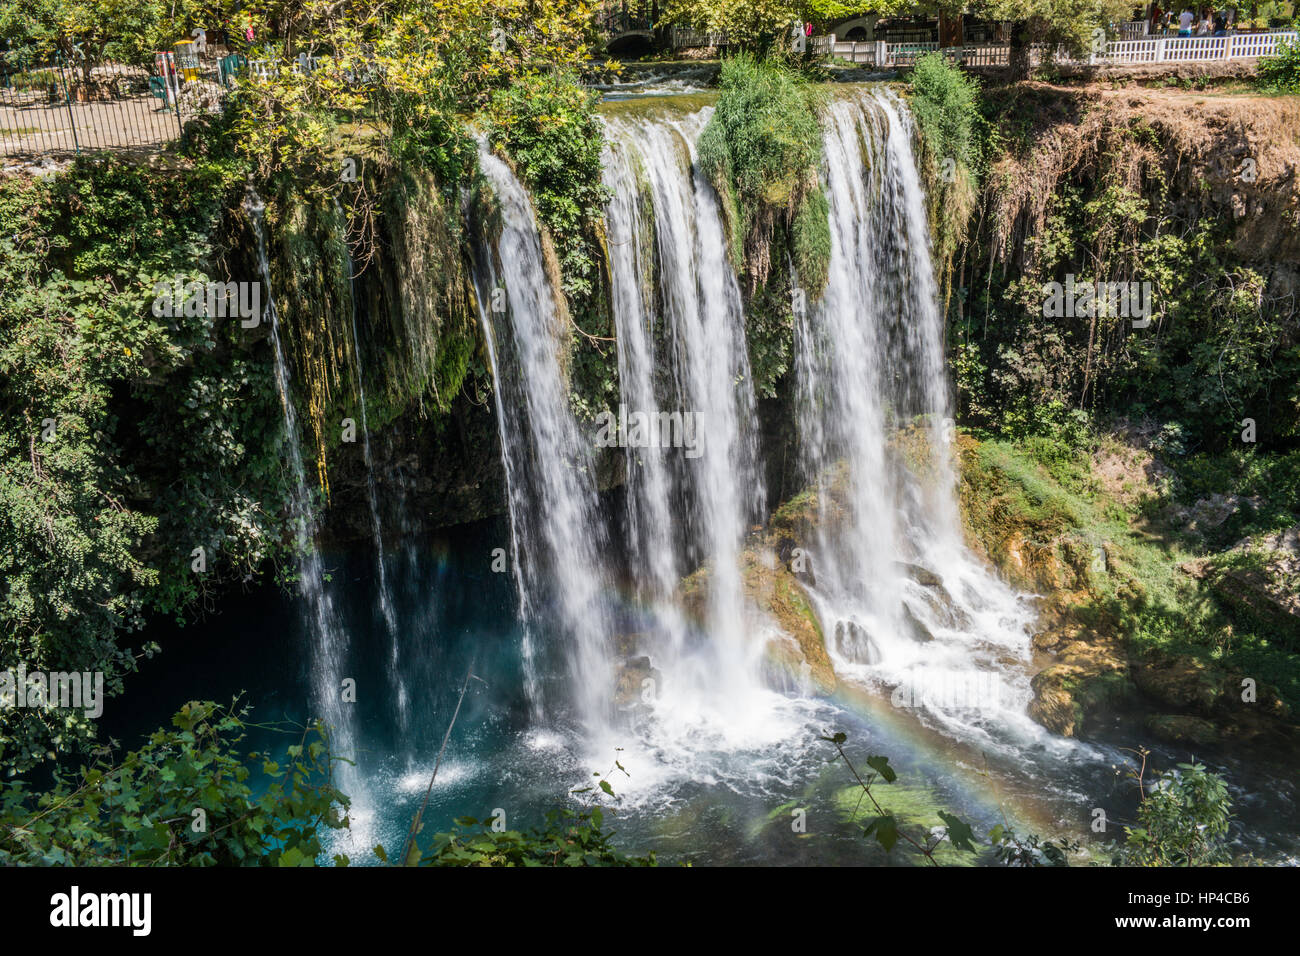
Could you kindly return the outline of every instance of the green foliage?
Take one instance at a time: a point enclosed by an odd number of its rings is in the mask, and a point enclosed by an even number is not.
[[[795,217],[791,229],[791,248],[793,264],[800,283],[816,299],[827,284],[831,252],[831,239],[829,221],[829,203],[820,185],[811,190]]]
[[[1109,25],[1129,19],[1133,6],[1124,0],[977,0],[970,9],[984,20],[1012,23],[1011,41],[1014,48],[1038,42],[1065,45],[1077,52],[1088,50],[1098,31],[1105,32]],[[1014,71],[1028,72],[1028,59],[1018,64],[1013,54],[1012,65]]]
[[[1081,852],[1082,847],[1078,842],[1066,840],[1044,840],[1034,833],[1021,838],[1011,826],[999,824],[990,831],[989,840],[994,849],[995,859],[1001,864],[1012,867],[1069,867],[1069,854]]]
[[[1088,632],[1119,637],[1129,658],[1155,668],[1193,668],[1203,675],[1204,707],[1232,722],[1233,694],[1220,697],[1224,688],[1238,686],[1242,675],[1260,675],[1261,698],[1269,708],[1300,707],[1300,661],[1283,627],[1242,613],[1215,588],[1215,574],[1199,580],[1185,571],[1209,548],[1230,546],[1243,534],[1292,527],[1295,498],[1285,499],[1295,477],[1295,456],[1246,455],[1186,459],[1177,464],[1174,479],[1137,484],[1123,498],[1095,476],[1095,460],[1125,461],[1133,449],[1096,433],[1071,450],[1063,439],[1039,436],[1016,442],[984,441],[973,447],[963,445],[961,493],[964,517],[972,534],[997,560],[1006,553],[1002,543],[1009,538],[1035,542],[1031,550],[1020,545],[1020,554],[1055,574],[1068,574],[1062,591],[1080,593],[1066,608]],[[1204,490],[1235,491],[1227,475],[1237,461],[1246,468],[1239,489],[1247,494],[1276,485],[1276,497],[1266,491],[1259,505],[1224,523],[1227,528],[1193,539],[1187,537],[1183,520],[1170,513],[1178,498],[1189,500]],[[1212,568],[1231,568],[1221,556],[1211,556]],[[1106,558],[1100,570],[1093,561],[1100,548]],[[1003,570],[1018,574],[1026,568],[1003,565]],[[1039,587],[1033,580],[1020,582],[1027,587]]]
[[[439,867],[528,867],[543,866],[566,867],[639,867],[656,865],[654,852],[644,857],[626,855],[612,844],[613,831],[604,830],[604,812],[599,806],[579,810],[564,808],[547,812],[545,825],[524,831],[494,830],[491,821],[479,821],[473,818],[458,818],[458,827],[435,836],[430,850],[420,860],[420,865]],[[461,832],[460,827],[468,828],[469,832]]]
[[[719,188],[735,218],[732,227],[733,254],[739,264],[751,250],[751,241],[776,209],[784,209],[789,216],[797,212],[815,182],[817,166],[821,158],[821,133],[816,114],[818,95],[797,72],[779,63],[764,62],[744,54],[724,60],[721,73],[721,93],[713,115],[697,143],[701,168]]]
[[[330,0],[279,1],[237,14],[257,24],[258,37],[275,37],[254,54],[281,64],[268,75],[248,78],[233,98],[241,152],[257,164],[262,177],[314,183],[323,191],[337,187],[337,165],[326,161],[343,144],[382,162],[418,159],[435,172],[450,196],[473,168],[474,149],[463,120],[486,105],[495,92],[542,72],[580,67],[588,62],[596,45],[593,4],[587,0],[357,0],[342,5]],[[288,62],[306,47],[321,61],[314,71],[294,71]]]
[[[528,187],[541,222],[550,230],[559,252],[564,292],[574,303],[583,303],[593,294],[598,278],[596,235],[610,191],[602,183],[603,128],[594,110],[599,95],[580,86],[573,75],[548,73],[527,75],[494,95],[487,112],[491,145],[511,158],[523,183]]]
[[[864,760],[872,772],[860,773],[843,749],[848,736],[842,732],[819,738],[832,744],[856,781],[866,799],[875,813],[867,822],[862,835],[873,838],[889,854],[901,839],[932,865],[938,865],[936,853],[945,841],[957,850],[975,853],[975,833],[967,822],[945,811],[937,811],[942,824],[915,836],[900,826],[897,817],[881,805],[872,789],[878,780],[893,784],[898,778],[886,755],[870,755]]]
[[[288,747],[284,766],[268,755],[237,752],[247,728],[248,708],[222,707],[210,702],[190,702],[172,718],[172,728],[157,729],[142,748],[114,758],[105,753],[73,774],[58,773],[53,788],[39,793],[18,782],[0,787],[0,864],[98,866],[144,865],[311,866],[322,851],[319,830],[346,828],[348,799],[330,783],[332,757],[319,724],[303,731],[299,742]],[[250,765],[261,766],[260,777],[252,787]]]
[[[1268,293],[1264,276],[1234,259],[1224,223],[1205,217],[1186,222],[1166,198],[1167,185],[1156,179],[1141,193],[1119,182],[1119,171],[1104,164],[1101,171],[1061,185],[1051,198],[1044,229],[1026,242],[1027,263],[1023,270],[977,272],[972,283],[973,296],[952,328],[959,393],[970,421],[993,428],[1007,410],[1051,401],[1086,410],[1120,411],[1132,417],[1148,416],[1178,426],[1177,438],[1186,452],[1220,449],[1237,443],[1243,417],[1256,418],[1261,441],[1287,440],[1300,432],[1300,327],[1289,308]],[[1135,330],[1128,318],[1115,315],[1044,315],[1048,282],[1064,283],[1071,274],[1079,286],[1095,282],[1149,282],[1151,327]],[[985,255],[983,249],[968,252],[969,260],[979,264]]]
[[[1300,520],[1300,450],[1272,454],[1249,447],[1215,454],[1201,453],[1188,456],[1176,464],[1177,498],[1188,503],[1216,494],[1239,496],[1244,505],[1217,530],[1209,543],[1227,547],[1249,534],[1285,530]]]
[[[720,94],[714,112],[697,143],[700,167],[712,181],[721,199],[732,259],[742,276],[742,288],[747,300],[746,320],[751,369],[757,394],[768,398],[776,395],[776,383],[789,369],[793,335],[792,279],[785,264],[791,260],[808,301],[817,301],[823,292],[831,253],[827,201],[818,185],[817,172],[822,153],[821,134],[817,113],[822,97],[797,71],[779,63],[741,55],[723,61]]]
[[[934,255],[945,293],[950,292],[952,261],[959,244],[965,239],[970,220],[977,203],[977,186],[985,171],[985,155],[990,132],[981,110],[979,82],[938,52],[918,58],[908,80],[912,114],[921,133],[920,167],[927,185],[926,200],[935,240]]]
[[[1259,59],[1255,81],[1260,88],[1268,92],[1288,94],[1300,93],[1300,40],[1283,39],[1277,45],[1274,55]]]
[[[1126,843],[1111,847],[1112,865],[1189,866],[1219,863],[1227,859],[1225,840],[1231,815],[1231,802],[1223,780],[1199,764],[1179,764],[1176,770],[1157,775],[1148,795],[1144,789],[1136,827],[1125,827]],[[822,739],[834,745],[876,813],[867,823],[863,835],[873,838],[888,854],[902,839],[931,864],[936,864],[935,852],[945,840],[958,850],[974,853],[980,839],[969,824],[945,810],[937,812],[944,825],[914,837],[900,827],[895,816],[882,808],[871,790],[878,778],[890,783],[898,779],[886,756],[871,756],[865,761],[875,772],[861,775],[843,751],[847,736],[841,732]],[[986,838],[997,862],[1012,867],[1069,867],[1069,855],[1081,852],[1081,843],[1067,839],[1042,839],[1036,833],[1021,837],[1008,822],[994,826]],[[1132,774],[1141,786],[1140,772]]]
[[[1094,446],[1095,433],[1089,415],[1078,409],[1073,409],[1056,399],[1038,404],[1020,401],[1004,411],[992,433],[1013,441],[1048,473],[1054,481],[1072,491],[1081,492],[1089,487],[1086,470],[1080,468],[1082,454],[1091,451]]]
[[[1182,763],[1174,770],[1158,774],[1149,793],[1145,791],[1138,812],[1138,826],[1125,827],[1126,842],[1114,851],[1112,865],[1155,866],[1202,866],[1225,862],[1228,857],[1225,839],[1231,817],[1232,803],[1223,780],[1199,764]]]
[[[580,85],[575,75],[555,72],[520,76],[511,86],[496,93],[485,111],[491,144],[510,159],[530,193],[539,219],[553,241],[559,261],[559,278],[572,325],[569,363],[572,403],[578,416],[588,420],[617,401],[616,364],[613,358],[612,327],[602,273],[604,231],[603,214],[611,193],[602,180],[603,127],[595,111],[600,96]]]
[[[930,53],[918,59],[908,78],[912,114],[922,132],[928,151],[939,163],[949,158],[977,175],[983,173],[984,165],[984,141],[986,122],[980,110],[980,82],[938,53]]]
[[[605,828],[605,817],[615,812],[611,806],[602,806],[599,801],[617,799],[609,778],[615,769],[628,776],[622,764],[616,759],[606,774],[596,773],[596,784],[570,791],[580,802],[579,808],[563,807],[547,812],[543,826],[524,831],[506,830],[499,821],[463,817],[455,820],[456,827],[448,832],[436,834],[427,850],[413,845],[404,864],[438,867],[652,867],[658,865],[653,851],[644,857],[626,855],[611,842],[615,832]],[[388,862],[388,853],[380,844],[374,851],[381,861]],[[414,831],[422,829],[417,815]]]
[[[0,668],[103,672],[110,696],[135,664],[133,652],[116,644],[118,632],[140,627],[147,608],[177,611],[219,580],[245,576],[278,550],[282,499],[277,401],[270,368],[244,351],[237,320],[152,315],[156,281],[225,279],[212,262],[229,177],[216,166],[199,165],[180,174],[123,163],[80,161],[63,175],[42,181],[9,179],[0,190],[0,285],[16,291],[0,300],[0,623]],[[79,712],[24,709],[0,713],[0,749],[8,766],[20,770],[89,738],[92,730]],[[202,545],[209,555],[209,574],[190,573],[191,551]]]
[[[886,16],[910,11],[911,5],[900,0],[667,0],[662,9],[661,22],[697,29],[726,32],[729,45],[737,45],[764,53],[785,53],[791,24],[809,21],[823,23],[869,13],[877,13]]]
[[[0,39],[20,57],[43,59],[56,51],[68,62],[80,62],[87,70],[108,58],[134,63],[151,63],[153,50],[166,48],[185,37],[184,20],[173,18],[177,5],[159,0],[10,0],[0,11]]]

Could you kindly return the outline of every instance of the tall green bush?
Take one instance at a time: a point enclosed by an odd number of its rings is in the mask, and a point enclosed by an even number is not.
[[[302,730],[281,764],[271,755],[239,752],[248,726],[248,709],[193,701],[180,709],[168,727],[155,730],[143,746],[119,757],[102,756],[74,773],[58,775],[53,788],[39,792],[20,782],[0,785],[0,865],[143,866],[312,866],[322,851],[320,832],[347,827],[348,798],[332,786],[329,745],[318,726]],[[252,786],[253,766],[261,772],[256,792]]]
[[[124,646],[120,636],[140,628],[149,609],[178,614],[219,581],[245,578],[282,550],[285,488],[279,453],[282,430],[273,370],[238,319],[153,315],[155,282],[228,280],[216,262],[217,242],[232,176],[218,165],[164,170],[118,162],[82,161],[52,180],[11,179],[0,186],[0,285],[13,292],[0,298],[0,669],[102,672],[107,693],[116,694],[141,649]],[[20,770],[90,740],[94,729],[79,709],[3,708],[0,712],[0,755],[7,769]],[[207,554],[204,573],[192,571],[192,552],[202,546]]]
[[[782,63],[742,54],[724,61],[721,74],[721,93],[713,114],[698,141],[699,166],[717,189],[722,205],[733,263],[742,276],[742,289],[747,299],[746,322],[750,361],[756,391],[767,398],[776,395],[777,382],[789,369],[793,335],[793,285],[798,284],[808,302],[817,301],[825,287],[831,247],[828,205],[817,178],[823,144],[818,114],[823,96],[804,76]],[[793,264],[795,275],[791,276],[786,262]]]

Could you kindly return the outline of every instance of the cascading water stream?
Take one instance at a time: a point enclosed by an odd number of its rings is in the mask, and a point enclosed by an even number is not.
[[[285,449],[293,485],[291,507],[296,539],[298,590],[307,610],[312,642],[313,701],[332,734],[333,753],[355,759],[357,735],[350,709],[344,705],[341,688],[348,656],[348,639],[325,584],[326,572],[314,539],[317,520],[307,479],[292,394],[288,361],[282,344],[269,267],[264,219],[265,205],[251,190],[244,207],[252,222],[256,240],[259,269],[265,293],[265,304],[262,320],[268,322],[275,360],[275,377],[284,415]],[[337,786],[352,798],[353,836],[364,843],[366,837],[364,822],[368,815],[363,778],[354,764],[343,762],[336,764]]]
[[[911,147],[912,127],[904,105],[889,92],[844,95],[830,105],[824,124],[824,186],[829,200],[832,243],[828,282],[823,297],[796,321],[797,414],[802,466],[817,495],[819,518],[812,548],[815,585],[811,590],[838,673],[893,691],[891,698],[956,735],[987,742],[1007,735],[1044,739],[1047,735],[1024,714],[1030,694],[1026,673],[1033,608],[999,582],[964,549],[954,494],[942,321],[930,255],[924,199]]]
[[[654,424],[660,411],[695,422],[695,449],[628,447],[628,514],[653,600],[677,593],[682,574],[701,567],[707,576],[707,607],[699,624],[705,635],[702,647],[688,648],[680,611],[660,616],[669,639],[654,663],[664,674],[664,712],[699,715],[701,705],[724,709],[753,703],[763,642],[750,639],[755,623],[745,606],[739,561],[744,534],[758,516],[763,490],[757,462],[753,395],[739,290],[731,268],[716,194],[694,169],[694,141],[711,114],[706,110],[679,121],[609,121],[605,179],[615,195],[607,210],[622,403]]]
[[[603,164],[603,181],[613,194],[606,217],[621,403],[636,411],[651,411],[658,405],[657,384],[666,346],[655,340],[663,325],[656,321],[657,299],[653,260],[656,253],[652,223],[643,214],[636,171],[624,141],[615,139],[611,128]],[[674,532],[677,480],[668,449],[629,446],[625,450],[627,543],[629,564],[639,572],[632,586],[650,618],[650,624],[678,651],[684,642],[686,625],[676,596],[683,571],[678,536]]]
[[[859,860],[862,840],[841,799],[850,784],[817,736],[840,728],[899,767],[900,806],[951,809],[987,828],[1006,811],[1016,824],[1040,810],[1051,828],[1104,788],[1103,748],[1054,737],[1027,717],[1033,604],[1002,585],[965,547],[957,505],[943,324],[911,119],[902,99],[880,88],[843,91],[827,105],[822,126],[831,246],[827,284],[795,320],[791,390],[799,464],[809,492],[789,510],[812,573],[778,568],[773,529],[749,535],[765,518],[757,407],[748,361],[743,302],[731,263],[718,198],[696,169],[694,143],[711,114],[686,103],[640,116],[624,108],[607,117],[604,180],[613,193],[605,214],[623,438],[677,416],[685,444],[633,441],[598,458],[596,428],[575,416],[568,373],[573,332],[527,192],[506,163],[479,144],[484,193],[466,196],[466,222],[477,236],[472,275],[490,367],[507,492],[510,568],[518,596],[524,682],[533,718],[522,728],[502,695],[458,724],[454,759],[438,776],[439,815],[506,805],[514,818],[553,806],[557,782],[606,768],[615,753],[633,777],[615,779],[626,839],[703,853],[708,862],[791,861],[807,846],[822,860]],[[381,462],[398,458],[393,474],[375,474],[360,341],[367,318],[354,290],[351,322],[380,610],[391,646],[391,679],[423,691],[397,724],[412,739],[444,731],[446,715],[423,694],[471,659],[492,695],[518,681],[518,662],[513,637],[508,579],[482,583],[497,524],[480,523],[433,547],[403,521],[416,512],[418,460],[373,449]],[[311,633],[315,706],[335,728],[337,750],[351,754],[359,734],[337,692],[351,660],[314,542],[314,520],[269,274],[261,208],[253,213],[287,439],[300,557],[299,585]],[[812,605],[835,672],[831,700],[810,696],[822,684],[778,673],[789,640],[759,606],[771,581]],[[357,769],[340,767],[341,788],[390,814],[368,829],[403,831],[432,769],[367,761],[368,797]],[[788,827],[775,808],[810,806],[818,840],[781,842]],[[619,464],[627,468],[623,492],[598,493],[595,465]],[[378,487],[394,495],[382,525]],[[395,554],[384,564],[385,529]]]
[[[606,212],[622,406],[628,419],[626,516],[638,601],[646,610],[635,653],[648,656],[654,679],[653,693],[625,703],[635,722],[642,767],[654,766],[633,788],[722,777],[763,764],[771,756],[757,751],[803,736],[811,702],[795,702],[765,686],[764,650],[776,627],[747,598],[741,560],[747,532],[760,518],[765,495],[758,461],[756,411],[739,287],[729,260],[718,197],[695,167],[694,142],[712,113],[706,110],[678,119],[608,119],[604,179],[613,194]],[[693,440],[666,447],[660,423],[677,417],[694,424]],[[631,744],[622,730],[599,742],[608,747]],[[656,448],[637,440],[638,428],[656,437]]]
[[[569,333],[566,318],[546,277],[541,242],[528,193],[505,164],[480,141],[480,168],[493,192],[499,211],[499,237],[480,248],[475,270],[476,293],[496,387],[496,406],[508,491],[512,539],[511,560],[518,587],[523,625],[526,686],[536,717],[552,717],[562,703],[573,703],[578,718],[591,730],[607,722],[613,686],[613,668],[609,646],[615,630],[610,599],[610,547],[596,492],[591,456],[592,439],[582,434],[570,408],[568,382],[562,362]],[[567,698],[559,699],[542,687],[539,645],[543,635],[564,654],[568,672]]]
[[[353,259],[345,238],[342,242],[348,276],[355,372],[360,407],[363,453],[367,483],[367,495],[376,563],[379,606],[389,643],[388,671],[390,684],[393,689],[398,730],[404,734],[409,726],[409,701],[401,664],[398,625],[392,590],[388,580],[384,542],[368,422],[367,404],[360,344],[357,327],[358,308]],[[335,216],[341,223],[344,219],[342,210],[336,199]]]

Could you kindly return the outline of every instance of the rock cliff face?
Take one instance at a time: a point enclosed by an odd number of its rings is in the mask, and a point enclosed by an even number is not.
[[[1300,98],[1170,88],[1222,81],[1210,76],[1163,77],[1160,88],[1131,85],[1142,76],[1093,76],[1082,85],[1016,84],[986,93],[1000,141],[984,178],[982,202],[958,255],[950,313],[960,411],[973,424],[1032,436],[1020,444],[963,442],[962,504],[969,538],[1011,583],[1041,595],[1041,629],[1034,642],[1042,657],[1030,712],[1043,726],[1066,735],[1088,735],[1118,710],[1143,716],[1153,736],[1190,744],[1295,741],[1294,682],[1294,566],[1286,533],[1223,540],[1259,503],[1225,488],[1191,502],[1174,500],[1169,487],[1178,480],[1152,451],[1154,434],[1171,421],[1203,451],[1236,447],[1241,416],[1254,415],[1269,434],[1255,449],[1265,455],[1287,454],[1300,436],[1300,405],[1290,372],[1259,387],[1276,363],[1300,358],[1300,325],[1294,305],[1300,279]],[[1152,282],[1158,299],[1151,337],[1113,320],[1038,318],[1037,287],[1064,274]],[[1094,420],[1129,419],[1136,427],[1110,439],[1070,479],[1093,486],[1093,493],[1072,494],[1034,454],[1035,418],[1052,402],[1099,413]],[[1236,385],[1197,365],[1196,352],[1231,353],[1263,362]],[[1247,276],[1253,287],[1238,312],[1220,308],[1217,288],[1234,295]],[[1199,393],[1175,382],[1205,381]],[[1177,245],[1194,234],[1201,249]],[[1249,328],[1267,329],[1248,343]]]
[[[997,94],[1003,109],[1019,115],[1019,148],[1012,148],[992,165],[987,181],[993,258],[1006,265],[1023,268],[1041,251],[1031,239],[1043,234],[1051,201],[1063,186],[1087,176],[1106,174],[1138,195],[1159,188],[1171,214],[1186,218],[1230,221],[1233,255],[1243,262],[1282,267],[1292,280],[1300,258],[1300,148],[1294,132],[1300,124],[1300,98],[1230,95],[1132,87],[1113,89],[1098,84],[1081,89],[1026,83]]]
[[[985,271],[1012,275],[1033,267],[1049,239],[1050,198],[1072,183],[1102,178],[1158,202],[1156,214],[1228,224],[1223,243],[1234,261],[1262,272],[1270,301],[1300,293],[1300,164],[1300,102],[1293,98],[1271,98],[1095,85],[1083,89],[1027,83],[990,92],[990,101],[1021,126],[1002,130],[1004,149],[986,174],[982,212],[951,281],[974,288],[983,284]],[[414,465],[415,509],[423,523],[436,528],[501,512],[503,480],[492,420],[489,377],[472,289],[465,278],[469,254],[457,210],[432,184],[401,177],[386,186],[386,209],[369,244],[372,254],[356,264],[361,352],[385,358],[368,369],[372,429],[390,460]],[[762,405],[764,448],[773,506],[794,492],[789,455],[791,382],[789,372]],[[330,532],[342,538],[361,533],[366,524],[353,505],[364,497],[364,473],[356,446],[340,446],[326,431],[332,496],[338,503]],[[356,407],[351,382],[339,381],[318,389],[314,404],[339,416]],[[621,484],[620,455],[600,463],[602,488]],[[340,327],[335,350],[352,365],[351,345]],[[322,297],[334,301],[341,293],[305,291],[305,304]],[[347,320],[345,301],[330,306],[337,323]],[[285,275],[291,256],[302,253],[285,243]],[[957,295],[951,300],[958,319],[965,308]]]

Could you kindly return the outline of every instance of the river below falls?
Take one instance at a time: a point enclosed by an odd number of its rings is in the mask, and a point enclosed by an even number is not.
[[[921,860],[901,844],[888,856],[861,832],[870,807],[824,734],[847,733],[846,753],[861,770],[869,754],[887,754],[899,780],[873,787],[878,799],[916,836],[939,823],[938,810],[954,813],[983,833],[1005,821],[1022,833],[1079,840],[1104,861],[1103,843],[1120,837],[1138,802],[1127,747],[1152,744],[1140,728],[1117,722],[1103,738],[1081,743],[1047,735],[1009,736],[994,746],[960,738],[897,706],[879,689],[849,687],[828,701],[772,691],[732,725],[671,728],[628,722],[595,734],[578,729],[566,713],[532,716],[524,694],[515,590],[510,575],[491,572],[491,551],[507,532],[502,522],[488,521],[395,548],[386,559],[399,636],[397,664],[409,700],[399,713],[392,672],[391,639],[378,606],[374,555],[363,551],[323,556],[335,605],[352,643],[345,674],[358,682],[353,722],[361,793],[353,793],[352,831],[328,837],[326,858],[341,851],[355,864],[375,863],[374,844],[396,851],[422,799],[467,670],[475,672],[431,794],[424,835],[445,831],[462,815],[485,819],[500,811],[511,830],[540,825],[547,811],[583,799],[568,795],[606,773],[615,792],[614,841],[628,853],[657,852],[661,863],[801,865],[916,865]],[[105,733],[132,748],[187,700],[245,698],[256,724],[301,723],[309,714],[313,683],[302,599],[268,584],[228,596],[206,618],[181,627],[159,620],[142,636],[163,646],[105,709]],[[1229,754],[1197,753],[1196,758],[1227,777],[1234,799],[1233,852],[1274,864],[1300,861],[1295,767],[1246,762]],[[252,727],[244,747],[281,753],[297,736]],[[1193,756],[1177,749],[1159,749],[1148,763],[1162,769]],[[976,856],[943,851],[943,863],[992,863],[987,851]],[[1098,807],[1106,812],[1108,831],[1095,834],[1090,827]],[[560,665],[542,660],[542,674]]]

